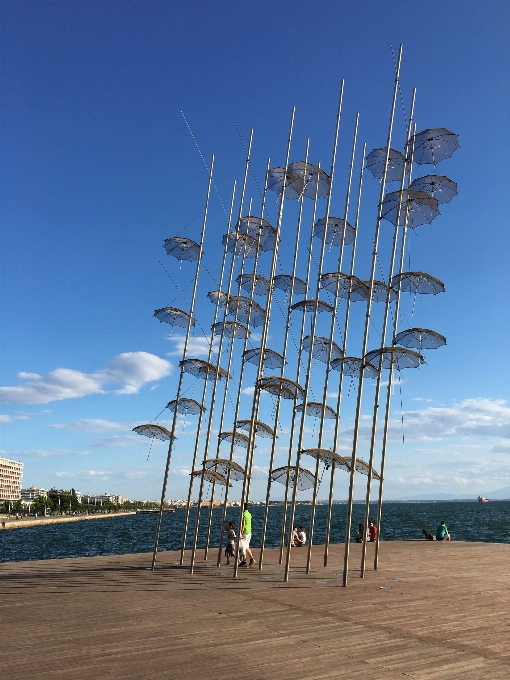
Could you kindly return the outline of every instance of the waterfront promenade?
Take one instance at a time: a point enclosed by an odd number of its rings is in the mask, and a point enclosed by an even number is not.
[[[174,563],[179,554],[170,552],[160,554],[156,573],[149,572],[150,554],[81,558],[0,564],[0,602],[2,622],[1,666],[5,677],[15,680],[34,674],[74,680],[102,678],[219,680],[237,674],[255,680],[298,680],[322,678],[353,680],[394,680],[398,678],[463,680],[510,679],[510,544],[411,542],[383,542],[380,570],[359,579],[359,545],[353,543],[349,588],[340,587],[342,546],[332,546],[330,566],[321,569],[322,548],[315,547],[313,573],[306,576],[303,569],[306,552],[294,548],[290,583],[284,585],[275,549],[266,551],[268,563],[262,572],[255,568],[242,571],[235,582],[231,577],[231,568],[199,565],[194,576]]]
[[[59,515],[35,518],[31,517],[18,519],[5,517],[0,517],[0,530],[32,527],[81,521],[107,518],[112,517],[118,517],[136,514],[135,511],[120,512],[73,515]]]

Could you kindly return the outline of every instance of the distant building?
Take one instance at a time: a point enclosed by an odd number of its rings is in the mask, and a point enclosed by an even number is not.
[[[90,504],[101,505],[109,503],[120,505],[129,500],[123,496],[114,494],[104,493],[105,494],[96,495],[80,494],[81,500],[79,501],[83,503]],[[76,492],[77,494],[80,492]]]
[[[0,457],[0,500],[4,500],[13,501],[20,500],[21,495],[21,491],[23,471],[23,463]]]
[[[33,501],[37,498],[41,497],[42,498],[47,498],[47,490],[42,488],[37,488],[32,486],[27,488],[21,489],[21,501]]]

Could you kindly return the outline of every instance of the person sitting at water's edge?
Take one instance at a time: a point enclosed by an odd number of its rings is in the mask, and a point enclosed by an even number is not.
[[[358,526],[357,534],[355,539],[357,543],[362,543],[364,540],[365,536],[365,532],[364,525],[360,523]]]
[[[296,547],[298,544],[298,533],[297,528],[295,525],[293,528],[292,534],[291,545],[292,547]]]
[[[443,520],[438,526],[436,532],[436,540],[441,541],[446,541],[444,540],[450,541],[451,537],[448,531],[445,520]]]
[[[251,521],[252,523],[252,516],[248,509],[248,503],[245,503],[243,512],[240,536],[239,548],[241,556],[241,560],[239,566],[245,567],[250,566],[255,562],[253,555],[250,549],[250,543],[252,532]],[[249,566],[246,561],[246,557],[247,555],[250,559]]]
[[[374,523],[371,520],[369,523],[368,535],[369,533],[369,541],[372,542],[376,542],[377,538],[377,528]]]
[[[307,545],[306,544],[306,539],[307,541],[305,528],[304,526],[300,526],[298,531],[297,534],[296,540],[296,544],[298,547]]]

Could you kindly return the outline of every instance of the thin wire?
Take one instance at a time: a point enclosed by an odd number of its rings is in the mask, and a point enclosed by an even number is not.
[[[249,165],[260,197],[262,200],[262,193],[259,186],[250,158],[249,163]],[[247,152],[245,144],[243,138],[236,120],[234,118],[234,122],[239,136],[245,153],[247,156]],[[266,212],[266,210],[263,211]]]
[[[182,292],[177,285],[169,273],[161,262],[162,261],[158,261],[168,276],[179,292],[181,296],[185,301],[187,304],[187,301]],[[199,326],[202,332],[203,336],[207,339],[208,337],[198,319],[196,319],[196,322]],[[187,290],[185,289],[190,286],[193,281],[192,281],[182,290]],[[176,298],[175,298],[171,301],[173,302]]]
[[[202,209],[196,216],[196,217],[178,232],[176,236],[178,236],[189,226],[201,215],[203,214],[203,213]]]
[[[398,87],[401,101],[406,128],[407,130],[408,125],[406,113],[403,98],[401,89],[400,84],[400,78],[398,81]],[[390,45],[395,71],[397,71],[397,63],[396,65],[393,49],[391,42]]]
[[[186,118],[182,110],[181,109],[181,113],[190,133],[199,153],[202,160],[208,172],[210,173],[210,170],[201,151],[196,139]],[[213,179],[212,183],[216,192],[221,205],[225,215],[228,220],[228,215],[218,190]]]
[[[150,446],[147,458],[147,462],[149,459],[151,451],[154,441],[155,437],[152,437],[151,440]]]
[[[209,271],[207,267],[203,264],[203,266],[205,270],[209,275],[211,279],[212,279],[216,286],[218,286],[219,285],[215,278],[213,276]]]

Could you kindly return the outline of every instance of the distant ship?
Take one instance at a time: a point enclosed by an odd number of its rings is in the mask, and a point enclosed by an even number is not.
[[[478,496],[478,502],[483,503],[487,503],[489,502],[488,499],[482,496]]]

